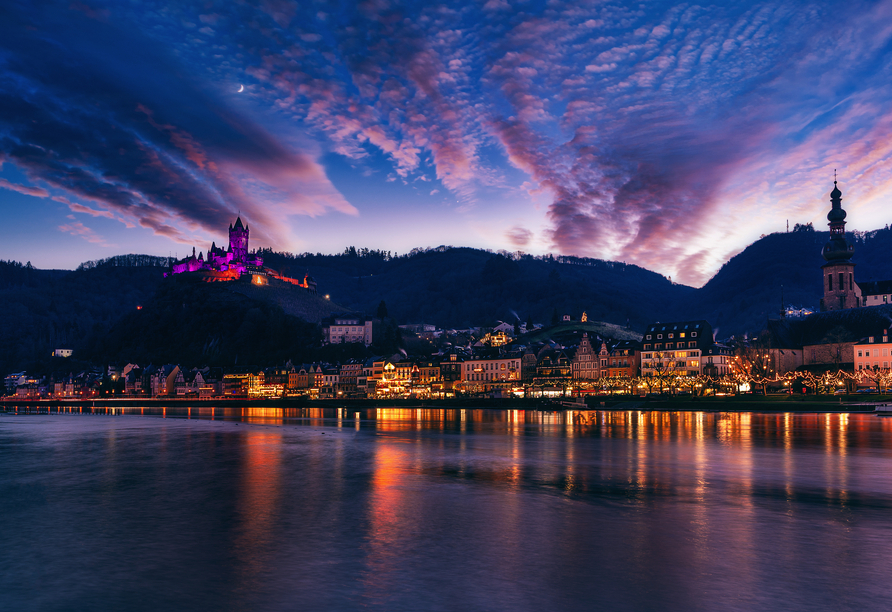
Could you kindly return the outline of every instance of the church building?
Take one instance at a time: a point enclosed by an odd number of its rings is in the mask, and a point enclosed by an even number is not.
[[[831,210],[827,215],[830,231],[830,238],[823,248],[822,255],[826,262],[822,267],[824,280],[824,296],[821,301],[821,311],[842,310],[861,306],[861,291],[854,279],[854,271],[855,265],[851,260],[854,254],[854,246],[845,238],[846,212],[841,208],[842,194],[834,179],[834,188],[831,193]]]
[[[854,274],[855,263],[851,261],[854,254],[854,246],[845,237],[846,213],[841,206],[842,193],[834,179],[834,187],[830,195],[831,209],[827,216],[830,230],[830,238],[823,248],[822,255],[826,262],[822,266],[823,297],[821,301],[821,311],[825,312],[843,310],[868,306],[884,305],[890,303],[892,296],[892,281],[876,281],[859,284],[855,281]]]

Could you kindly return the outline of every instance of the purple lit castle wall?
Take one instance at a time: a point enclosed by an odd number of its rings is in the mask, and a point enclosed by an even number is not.
[[[225,250],[213,243],[208,252],[206,261],[203,253],[196,254],[194,247],[192,255],[173,264],[171,273],[176,274],[202,271],[223,273],[221,280],[237,278],[248,270],[248,267],[260,268],[263,264],[262,259],[259,255],[249,253],[248,249],[249,239],[249,228],[243,225],[239,216],[234,225],[229,226],[229,248]]]
[[[197,273],[201,280],[208,282],[236,280],[246,273],[253,275],[253,281],[258,284],[267,284],[267,279],[271,278],[303,288],[313,293],[317,291],[316,281],[307,273],[303,278],[290,278],[264,266],[261,256],[249,252],[249,227],[243,224],[239,216],[234,225],[229,226],[229,248],[225,250],[213,243],[207,253],[207,260],[200,251],[197,255],[194,248],[191,256],[173,263],[170,272],[164,274]]]

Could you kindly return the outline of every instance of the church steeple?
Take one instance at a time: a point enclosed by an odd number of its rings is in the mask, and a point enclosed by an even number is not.
[[[854,251],[853,245],[849,244],[845,238],[846,212],[841,208],[842,194],[835,179],[834,187],[830,194],[831,200],[831,209],[827,216],[830,230],[830,239],[825,245],[822,252],[824,259],[829,262],[834,261],[846,261],[852,258]]]
[[[821,310],[828,311],[860,307],[862,303],[861,291],[854,279],[854,264],[851,260],[854,253],[854,246],[847,241],[845,236],[846,214],[841,205],[842,193],[838,186],[834,171],[834,187],[830,194],[831,209],[827,215],[830,231],[830,238],[823,248],[822,255],[826,262],[822,267],[824,290],[824,297],[821,302]]]

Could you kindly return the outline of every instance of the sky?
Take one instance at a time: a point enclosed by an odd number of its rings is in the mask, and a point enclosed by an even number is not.
[[[251,246],[290,252],[337,253],[350,245],[394,252],[445,245],[590,257],[635,263],[689,285],[702,286],[726,261],[760,236],[809,222],[824,230],[835,169],[851,230],[870,231],[889,224],[892,184],[892,2],[738,2],[694,3],[537,0],[319,2],[208,0],[199,2],[46,0],[0,3],[0,210],[6,222],[0,257],[44,268],[74,269],[81,262],[129,252],[179,256],[228,242],[227,228],[239,214],[251,229]]]

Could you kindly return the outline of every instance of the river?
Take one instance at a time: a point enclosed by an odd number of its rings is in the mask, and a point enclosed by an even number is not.
[[[483,410],[202,408],[53,409],[48,413],[0,412],[0,610],[511,610],[876,610],[892,608],[892,587],[887,582],[892,556],[892,419],[866,414],[786,414],[612,411],[561,412]]]

